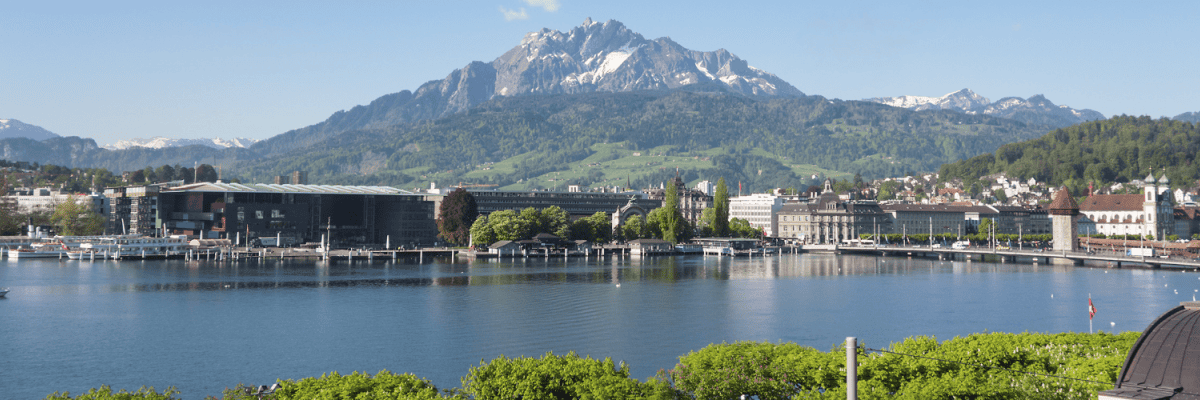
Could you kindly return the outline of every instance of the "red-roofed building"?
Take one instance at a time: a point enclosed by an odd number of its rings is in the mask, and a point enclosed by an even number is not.
[[[1079,211],[1095,222],[1097,232],[1107,235],[1152,235],[1160,239],[1168,235],[1176,233],[1173,204],[1169,191],[1168,181],[1165,175],[1157,182],[1162,185],[1157,185],[1153,176],[1147,176],[1144,194],[1091,195],[1079,204]]]

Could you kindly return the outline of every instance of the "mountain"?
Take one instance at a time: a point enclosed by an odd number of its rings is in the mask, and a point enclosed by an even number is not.
[[[253,149],[265,154],[276,154],[310,146],[349,130],[382,128],[451,116],[494,98],[539,94],[572,94],[676,89],[720,92],[756,98],[801,97],[805,94],[773,74],[758,69],[724,49],[708,52],[690,50],[667,38],[648,40],[616,21],[594,22],[589,18],[581,25],[566,32],[547,29],[527,34],[520,44],[490,62],[476,61],[450,73],[446,78],[425,83],[414,91],[403,91],[383,96],[366,105],[335,113],[324,122],[278,135],[255,145]]]
[[[27,161],[71,167],[104,168],[117,172],[167,165],[178,165],[189,166],[199,163],[214,165],[234,166],[239,162],[255,159],[259,156],[247,149],[235,147],[220,149],[200,145],[160,148],[133,147],[122,150],[109,150],[101,147],[91,138],[69,137],[57,137],[39,141],[26,138],[14,138],[0,139],[0,159],[15,161]]]
[[[0,119],[0,139],[11,138],[27,138],[35,140],[43,140],[58,137],[60,136],[37,126],[26,124],[20,121],[13,119]]]
[[[968,89],[962,90],[939,97],[904,96],[894,97],[878,97],[863,100],[914,110],[951,110],[971,114],[982,114],[1017,120],[1022,122],[1055,127],[1065,127],[1088,121],[1105,119],[1103,114],[1089,109],[1077,110],[1064,105],[1056,105],[1042,95],[1036,95],[1026,99],[1015,97],[1005,97],[994,103]]]
[[[1110,119],[1093,121],[1058,129],[1032,140],[1002,145],[994,152],[942,166],[940,179],[976,180],[985,175],[1003,173],[1012,178],[1024,179],[1033,178],[1054,185],[1067,185],[1075,195],[1082,195],[1089,182],[1100,184],[1138,180],[1152,172],[1156,175],[1165,173],[1176,186],[1191,187],[1200,176],[1200,125],[1162,118],[1118,116]]]
[[[671,176],[677,166],[686,180],[699,176],[744,181],[748,188],[763,189],[811,184],[811,174],[861,175],[868,178],[902,175],[911,171],[933,171],[943,163],[991,152],[1003,144],[1038,137],[1050,129],[1006,119],[944,110],[913,111],[867,102],[831,100],[818,96],[767,99],[716,93],[680,91],[642,91],[638,92],[532,95],[495,98],[468,111],[418,125],[349,131],[325,141],[319,146],[266,157],[240,166],[253,182],[298,169],[307,171],[312,182],[372,183],[413,187],[435,182],[489,183],[513,189],[553,188],[565,179],[574,184],[655,184]]]
[[[989,105],[989,100],[975,93],[969,89],[964,89],[939,97],[908,96],[871,98],[863,100],[901,108],[905,108],[917,111],[928,110],[942,110],[969,111]]]
[[[1200,112],[1186,112],[1176,116],[1172,118],[1174,120],[1188,122],[1196,123],[1200,123]]]
[[[220,149],[235,147],[238,148],[248,148],[260,140],[244,138],[236,138],[229,140],[225,140],[220,138],[202,139],[175,139],[163,137],[156,137],[148,139],[135,138],[135,139],[119,141],[113,144],[101,146],[109,150],[120,150],[138,147],[156,149],[197,145]]]

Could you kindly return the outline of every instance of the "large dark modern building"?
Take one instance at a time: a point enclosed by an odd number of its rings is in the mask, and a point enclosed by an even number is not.
[[[286,243],[318,242],[328,233],[334,246],[382,245],[389,241],[395,247],[399,245],[433,245],[437,235],[433,203],[421,196],[390,187],[369,186],[209,183],[197,183],[164,189],[159,192],[157,205],[159,224],[170,234],[183,234],[205,238],[227,238],[245,243],[248,239],[279,236]]]
[[[469,190],[476,202],[479,215],[487,215],[495,211],[508,210],[515,210],[519,211],[525,208],[543,209],[552,206],[560,207],[574,218],[580,218],[590,216],[599,211],[610,215],[628,203],[631,197],[641,197],[636,192],[618,193],[584,192],[561,192]],[[662,201],[638,198],[636,203],[648,212],[662,206]]]

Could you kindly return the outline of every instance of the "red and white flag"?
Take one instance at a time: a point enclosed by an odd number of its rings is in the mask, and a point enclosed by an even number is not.
[[[1089,316],[1089,320],[1091,320],[1094,316],[1097,310],[1095,306],[1093,305],[1092,300],[1089,295],[1089,304],[1088,308]]]

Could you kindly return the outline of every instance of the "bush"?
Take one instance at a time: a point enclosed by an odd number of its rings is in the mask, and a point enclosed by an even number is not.
[[[558,357],[551,352],[539,359],[527,357],[509,358],[502,356],[470,369],[468,375],[462,378],[463,392],[475,399],[507,399],[538,400],[573,399],[637,399],[658,397],[665,390],[660,382],[652,384],[629,378],[629,367],[623,363],[618,367],[609,357],[599,361],[590,357],[580,358],[573,352]]]
[[[132,400],[136,399],[157,400],[176,400],[177,398],[172,396],[180,392],[173,387],[169,387],[162,393],[157,393],[153,387],[144,387],[140,388],[135,392],[128,392],[124,388],[113,394],[111,387],[107,385],[103,385],[98,389],[94,388],[89,390],[88,392],[77,397],[70,397],[69,392],[60,393],[56,392],[46,397],[47,400],[58,399],[69,400],[67,399],[86,400]]]
[[[396,374],[383,370],[373,376],[369,374],[356,372],[344,376],[334,372],[318,378],[308,377],[297,382],[289,381],[280,382],[282,387],[276,390],[275,396],[279,399],[329,400],[354,399],[397,400],[429,400],[441,398],[437,388],[427,380],[421,379],[412,374]]]

